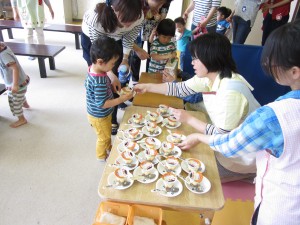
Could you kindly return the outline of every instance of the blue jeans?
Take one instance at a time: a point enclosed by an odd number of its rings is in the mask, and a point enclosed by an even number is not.
[[[233,16],[232,22],[233,28],[233,43],[236,44],[244,44],[251,30],[251,22],[250,20],[246,21],[239,16]]]

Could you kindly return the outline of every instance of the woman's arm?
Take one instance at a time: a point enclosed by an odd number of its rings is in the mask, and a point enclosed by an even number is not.
[[[190,5],[188,7],[183,14],[182,18],[183,17],[186,21],[188,17],[188,15],[189,13],[194,10],[195,5],[194,1],[191,1]]]
[[[52,19],[54,19],[54,12],[52,8],[51,4],[49,0],[44,0],[44,1],[48,8],[50,12]]]
[[[150,92],[155,93],[162,94],[166,95],[168,90],[168,86],[167,83],[156,84],[146,83],[140,83],[142,84],[137,84],[134,86],[134,90],[139,94],[146,93],[146,92]]]

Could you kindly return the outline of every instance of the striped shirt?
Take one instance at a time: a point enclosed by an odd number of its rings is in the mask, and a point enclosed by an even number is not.
[[[82,25],[82,31],[85,35],[89,37],[92,42],[100,36],[103,35],[110,37],[116,40],[122,40],[123,52],[125,54],[129,54],[133,47],[134,42],[136,39],[141,29],[144,18],[144,16],[142,16],[132,24],[128,27],[121,27],[123,28],[117,27],[116,29],[113,33],[109,33],[105,32],[102,26],[99,22],[97,22],[98,13],[96,13],[94,9],[89,9],[84,15]]]
[[[236,155],[244,155],[250,152],[254,152],[263,150],[267,149],[274,157],[279,158],[283,152],[284,142],[282,130],[277,117],[274,111],[270,107],[266,105],[258,109],[251,114],[240,126],[229,133],[228,134],[211,136],[209,143],[210,147],[216,151],[221,152],[224,156],[229,157]],[[300,100],[300,90],[296,90],[290,92],[285,95],[280,97],[275,101],[291,98]]]
[[[111,84],[111,82],[109,78],[106,73],[102,74],[96,74],[89,72],[88,73],[85,82],[86,93],[87,113],[97,118],[103,118],[109,116],[112,112],[114,107],[110,108],[102,108],[106,101],[114,98],[113,95]]]
[[[164,44],[160,43],[158,37],[156,40],[155,39],[151,45],[150,51],[150,55],[152,54],[165,55],[176,51],[176,46],[174,42],[172,41],[168,42],[170,43]],[[158,61],[151,58],[149,66],[148,72],[152,73],[157,72],[161,72],[163,71],[168,60],[169,59],[160,60]]]
[[[201,21],[201,17],[207,17],[212,7],[216,7],[216,8],[220,7],[221,3],[221,0],[193,0],[194,2],[194,13],[192,21],[193,25],[197,26],[200,21]],[[215,12],[213,16],[209,22],[208,21],[207,27],[215,26],[217,23],[217,12]]]

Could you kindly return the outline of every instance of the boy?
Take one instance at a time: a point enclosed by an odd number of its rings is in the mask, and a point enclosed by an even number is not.
[[[113,111],[113,107],[132,98],[133,94],[126,94],[114,99],[110,80],[106,73],[111,70],[121,54],[121,49],[115,40],[106,36],[102,36],[93,42],[90,52],[92,64],[89,69],[85,82],[88,118],[91,125],[94,129],[97,135],[96,149],[97,159],[104,163],[111,148],[111,132],[112,126],[111,119],[111,115]]]
[[[2,77],[5,83],[6,88],[8,91],[8,99],[11,111],[13,115],[18,117],[18,121],[14,122],[15,123],[10,124],[10,127],[14,128],[18,127],[27,123],[27,121],[23,114],[23,110],[22,107],[29,108],[29,104],[28,104],[25,96],[30,79],[25,73],[21,67],[16,57],[10,48],[6,46],[1,41],[0,46],[0,68]]]
[[[152,73],[163,72],[163,71],[168,60],[169,59],[171,59],[176,58],[177,54],[176,53],[176,47],[172,39],[175,35],[175,31],[176,29],[174,21],[170,19],[163,19],[158,25],[156,30],[157,31],[153,30],[148,42],[154,41],[151,43],[150,54],[151,60],[150,60],[148,72]],[[153,41],[155,34],[157,35],[157,38]]]
[[[217,9],[217,25],[216,32],[221,34],[225,35],[227,34],[229,29],[230,29],[230,24],[226,19],[230,16],[232,12],[231,9],[225,7],[221,7]]]
[[[180,68],[183,72],[184,70],[184,61],[186,48],[192,36],[192,32],[191,31],[186,29],[185,27],[186,23],[184,19],[181,17],[179,17],[174,20],[178,34],[179,34],[177,38],[177,50],[180,51]]]

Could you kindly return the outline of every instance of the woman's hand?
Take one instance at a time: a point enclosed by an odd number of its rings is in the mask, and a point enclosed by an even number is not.
[[[17,85],[13,85],[11,88],[11,92],[13,93],[17,93],[19,90],[19,86]]]
[[[138,94],[142,94],[147,92],[147,84],[136,84],[134,87],[134,91]]]
[[[196,145],[200,142],[198,138],[199,133],[195,133],[188,135],[185,140],[184,140],[180,143],[178,145],[179,148],[183,150],[187,150],[195,146]]]
[[[147,50],[146,52],[145,50],[141,48],[137,48],[135,51],[138,57],[142,60],[148,59],[150,57],[148,53],[147,54]]]
[[[170,109],[172,113],[176,119],[177,121],[184,122],[188,122],[189,119],[193,117],[185,110],[181,109],[170,108]]]
[[[110,71],[108,72],[107,73],[107,74],[111,81],[112,87],[114,92],[116,93],[121,90],[121,84],[117,76],[111,71]]]

